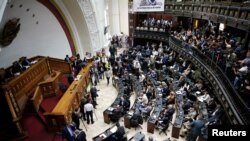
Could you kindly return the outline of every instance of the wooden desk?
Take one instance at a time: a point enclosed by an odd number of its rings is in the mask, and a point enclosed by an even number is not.
[[[118,129],[116,125],[115,125],[111,127],[106,130],[102,133],[92,138],[93,140],[94,141],[110,141],[112,137],[112,136],[117,130]]]
[[[32,61],[36,60],[37,62],[33,64],[18,76],[10,80],[5,84],[0,86],[3,89],[6,100],[7,106],[9,107],[12,119],[8,117],[10,122],[13,122],[13,126],[11,125],[12,127],[16,127],[15,133],[16,131],[17,136],[24,136],[25,131],[22,129],[22,125],[20,124],[20,120],[25,106],[35,106],[33,107],[28,107],[31,108],[35,108],[34,113],[38,111],[41,102],[43,98],[41,90],[36,86],[42,81],[44,81],[44,76],[49,75],[55,66],[59,63],[61,67],[57,67],[57,70],[63,73],[63,72],[67,72],[71,73],[71,69],[70,65],[63,60],[57,59],[53,60],[54,63],[51,63],[51,58],[40,56],[36,56],[38,57],[33,57]],[[34,97],[30,98],[33,103],[34,104],[26,105],[26,104],[29,99],[30,94],[33,94],[35,92]],[[65,69],[63,70],[65,71],[61,71],[61,68]],[[56,81],[50,80],[54,83]]]
[[[86,89],[89,81],[89,71],[92,65],[92,62],[85,67],[85,68],[80,71],[77,78],[79,79],[73,81],[69,87],[60,100],[54,108],[51,113],[46,113],[44,114],[48,127],[49,130],[55,131],[59,131],[64,128],[66,124],[71,122],[72,120],[72,113],[74,110],[74,109],[79,107],[81,101],[81,97],[86,93]]]
[[[154,134],[155,124],[155,122],[152,122],[148,121],[147,124],[147,132]]]
[[[130,129],[131,127],[130,122],[131,116],[127,114],[124,116],[124,125],[125,127]]]
[[[59,89],[59,84],[58,86],[59,78],[60,78],[62,73],[58,71],[54,71],[55,74],[52,75],[54,76],[50,75],[43,81],[38,84],[42,92],[44,98],[48,97],[53,96],[56,94]]]
[[[134,136],[129,139],[129,141],[143,141],[145,137],[145,134],[141,133],[142,132],[137,132]]]
[[[147,132],[152,133],[153,135],[155,127],[158,117],[159,117],[162,110],[162,99],[161,92],[158,90],[156,85],[154,84],[156,84],[156,80],[154,79],[150,76],[149,76],[147,81],[152,84],[156,95],[156,101],[154,109],[147,123]]]
[[[109,114],[107,110],[106,109],[103,113],[104,121],[105,123],[109,124],[110,122]]]
[[[175,120],[173,124],[172,131],[172,137],[177,138],[179,138],[180,130],[181,130],[184,118],[184,112],[182,108],[182,104],[181,104],[183,101],[183,96],[182,94],[178,94],[177,92],[176,97],[175,105],[176,103],[175,107],[176,106],[175,110],[176,108],[176,113],[175,117],[176,116]]]

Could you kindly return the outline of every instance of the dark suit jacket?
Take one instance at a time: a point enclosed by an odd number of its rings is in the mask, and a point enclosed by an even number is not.
[[[81,131],[79,135],[76,137],[76,141],[88,141],[86,139],[86,135],[84,131]]]
[[[115,136],[119,139],[123,138],[124,133],[125,135],[125,130],[123,126],[119,126],[121,127],[118,127],[117,132],[116,130]]]
[[[123,107],[123,110],[129,109],[130,104],[129,103],[127,100],[124,100],[122,103],[122,100],[120,100],[119,105]]]
[[[69,141],[75,141],[75,139],[74,135],[72,136],[69,131],[67,127],[67,125],[64,129],[63,127],[63,134],[62,132],[63,136],[64,137]],[[73,129],[72,132],[74,133]]]

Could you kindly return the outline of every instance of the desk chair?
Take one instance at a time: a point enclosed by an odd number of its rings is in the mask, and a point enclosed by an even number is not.
[[[113,111],[112,114],[109,115],[110,121],[114,123],[117,123],[119,120],[121,116],[122,118],[122,111]]]
[[[164,125],[165,124],[159,124],[158,129],[159,127],[160,132],[159,130],[159,136],[162,132],[163,133],[167,136],[167,130],[169,126],[169,124],[170,124],[174,125],[170,122],[172,121],[172,117],[171,117],[168,122],[168,123]]]
[[[112,141],[127,141],[128,140],[127,137],[128,131],[126,131],[122,138],[119,138],[114,135],[112,137]]]
[[[148,119],[148,117],[150,117],[150,115],[151,111],[147,111],[149,112],[142,113],[142,116],[145,121],[149,120]]]
[[[132,127],[134,127],[136,131],[136,127],[137,129],[139,127],[141,130],[142,128],[139,123],[138,119],[131,118],[130,121],[131,128]]]

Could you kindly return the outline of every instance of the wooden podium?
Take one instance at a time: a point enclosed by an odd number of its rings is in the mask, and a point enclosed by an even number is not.
[[[59,89],[59,84],[58,86],[59,79],[61,75],[61,72],[57,71],[54,71],[53,73],[46,78],[45,79],[44,81],[43,81],[38,84],[42,92],[43,96],[43,97],[47,97],[54,96]]]

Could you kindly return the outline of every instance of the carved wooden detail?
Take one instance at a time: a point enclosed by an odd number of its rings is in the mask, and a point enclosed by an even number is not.
[[[99,33],[95,17],[95,14],[91,4],[91,1],[89,0],[77,0],[78,3],[80,7],[85,18],[88,29],[90,34],[91,44],[92,48],[94,52],[101,50],[102,46],[100,44],[100,40]]]

